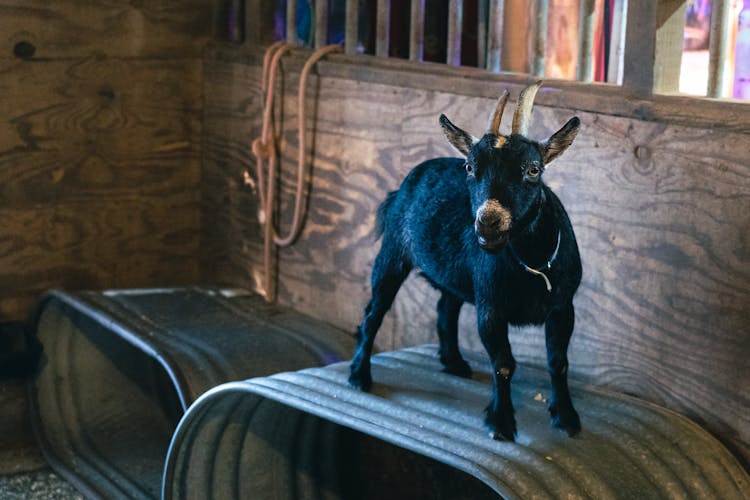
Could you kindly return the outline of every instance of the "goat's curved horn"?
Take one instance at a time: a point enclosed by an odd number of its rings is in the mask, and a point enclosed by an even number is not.
[[[514,115],[512,125],[512,134],[526,135],[528,132],[534,99],[538,90],[542,86],[542,81],[538,81],[527,87],[521,92]]]
[[[488,123],[488,133],[496,135],[500,135],[499,130],[500,124],[505,107],[509,97],[509,92],[506,88],[498,99],[495,111],[492,114]]]

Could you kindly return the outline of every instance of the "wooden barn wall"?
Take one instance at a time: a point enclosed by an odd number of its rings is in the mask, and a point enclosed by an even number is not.
[[[571,370],[575,376],[659,402],[695,418],[750,459],[750,398],[746,390],[750,385],[750,210],[750,137],[743,127],[701,128],[536,105],[530,136],[545,139],[575,113],[582,119],[582,130],[572,147],[548,169],[544,178],[566,204],[578,237],[584,268],[583,282],[575,301],[577,317],[571,348]],[[369,296],[369,272],[379,246],[373,234],[375,209],[388,191],[396,188],[412,166],[429,157],[452,154],[436,121],[441,112],[476,134],[483,132],[493,99],[336,77],[320,77],[310,84],[307,129],[311,138],[313,182],[306,226],[296,246],[278,252],[280,302],[354,332]],[[230,285],[262,289],[262,256],[255,165],[248,143],[260,132],[259,57],[209,50],[205,63],[204,162],[204,242],[202,261],[205,275]],[[412,274],[402,289],[375,342],[381,350],[435,341],[435,307],[438,296],[422,279]],[[296,71],[287,70],[277,115],[282,117],[284,223],[288,222],[296,156]],[[543,331],[534,328],[512,331],[512,346],[519,361],[544,364]],[[466,305],[461,316],[461,339],[463,346],[481,351],[475,330],[474,307]],[[508,130],[511,113],[505,113],[502,130]]]
[[[213,1],[207,0],[110,1],[66,0],[0,0],[0,318],[23,318],[40,292],[51,287],[78,288],[137,287],[195,282],[199,277],[200,171],[202,49],[210,34]]]

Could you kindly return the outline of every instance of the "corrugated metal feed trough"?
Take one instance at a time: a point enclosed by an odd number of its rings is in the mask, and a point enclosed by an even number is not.
[[[750,478],[733,456],[720,443],[693,422],[673,412],[628,396],[573,384],[573,395],[585,429],[574,439],[550,427],[544,395],[549,385],[545,373],[521,366],[514,379],[513,394],[519,426],[518,443],[492,441],[482,423],[483,410],[491,393],[489,367],[481,356],[468,358],[476,376],[468,380],[441,373],[434,345],[378,354],[372,358],[374,385],[371,395],[350,389],[347,383],[348,363],[344,363],[222,385],[203,395],[185,414],[172,440],[164,474],[163,495],[165,499],[403,499],[563,498],[626,499],[679,498],[750,499]]]
[[[189,288],[179,289],[68,293],[52,292],[40,302],[34,328],[44,347],[43,361],[35,383],[31,387],[32,417],[38,440],[50,464],[89,498],[158,498],[164,464],[171,435],[186,408],[204,391],[228,381],[321,365],[350,357],[353,347],[353,336],[287,309],[268,305],[258,296],[247,292],[212,289]]]

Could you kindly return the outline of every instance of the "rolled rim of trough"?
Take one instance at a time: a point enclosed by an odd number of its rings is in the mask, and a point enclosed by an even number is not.
[[[543,393],[547,392],[546,374],[523,365],[514,379],[513,396],[519,428],[517,443],[490,440],[482,421],[484,407],[491,393],[489,368],[481,358],[468,357],[475,374],[472,381],[441,373],[434,345],[378,354],[372,358],[374,384],[372,395],[347,387],[348,363],[343,363],[220,385],[200,397],[185,414],[172,438],[164,471],[162,498],[183,498],[186,487],[194,494],[204,488],[211,497],[226,485],[211,486],[215,476],[231,483],[234,492],[251,486],[243,463],[260,460],[252,446],[236,444],[228,448],[222,442],[242,442],[252,432],[256,443],[265,443],[288,413],[299,412],[356,432],[438,462],[481,481],[495,494],[508,498],[578,495],[597,498],[664,497],[750,498],[750,478],[737,459],[719,441],[684,416],[634,397],[573,383],[573,396],[585,428],[577,438],[568,438],[562,431],[551,429]],[[331,463],[324,445],[292,431],[279,448],[315,456],[314,460]],[[257,416],[267,400],[277,406],[271,416]],[[271,469],[267,477],[289,477],[283,470]],[[232,420],[236,414],[242,414],[242,426]],[[273,483],[276,488],[295,488],[291,485]]]
[[[72,294],[59,290],[51,290],[42,296],[35,309],[32,319],[32,331],[38,332],[40,320],[49,303],[56,301],[88,317],[95,322],[109,329],[123,340],[138,348],[160,364],[173,384],[183,412],[188,408],[189,391],[180,369],[167,354],[159,352],[115,319]],[[101,492],[91,486],[90,482],[80,476],[71,465],[57,455],[45,429],[44,417],[40,409],[38,398],[36,381],[32,380],[27,385],[27,391],[31,417],[32,431],[43,455],[52,469],[69,482],[81,493],[87,498],[101,498]]]
[[[44,343],[45,352],[36,379],[27,385],[33,433],[49,465],[88,498],[154,498],[159,496],[164,462],[173,431],[187,407],[206,390],[232,380],[321,365],[347,357],[354,345],[351,335],[290,310],[266,304],[261,297],[247,291],[192,287],[188,288],[117,290],[102,292],[49,292],[40,301],[32,321],[33,331]]]

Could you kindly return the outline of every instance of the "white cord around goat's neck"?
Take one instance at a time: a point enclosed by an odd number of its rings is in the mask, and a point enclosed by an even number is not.
[[[514,250],[510,247],[511,251],[516,259],[527,272],[541,277],[544,279],[546,286],[548,292],[552,292],[552,285],[546,274],[540,270],[529,266],[518,256]],[[557,243],[554,252],[550,258],[542,269],[547,270],[551,269],[552,264],[557,258],[561,240],[561,232],[558,230]]]

